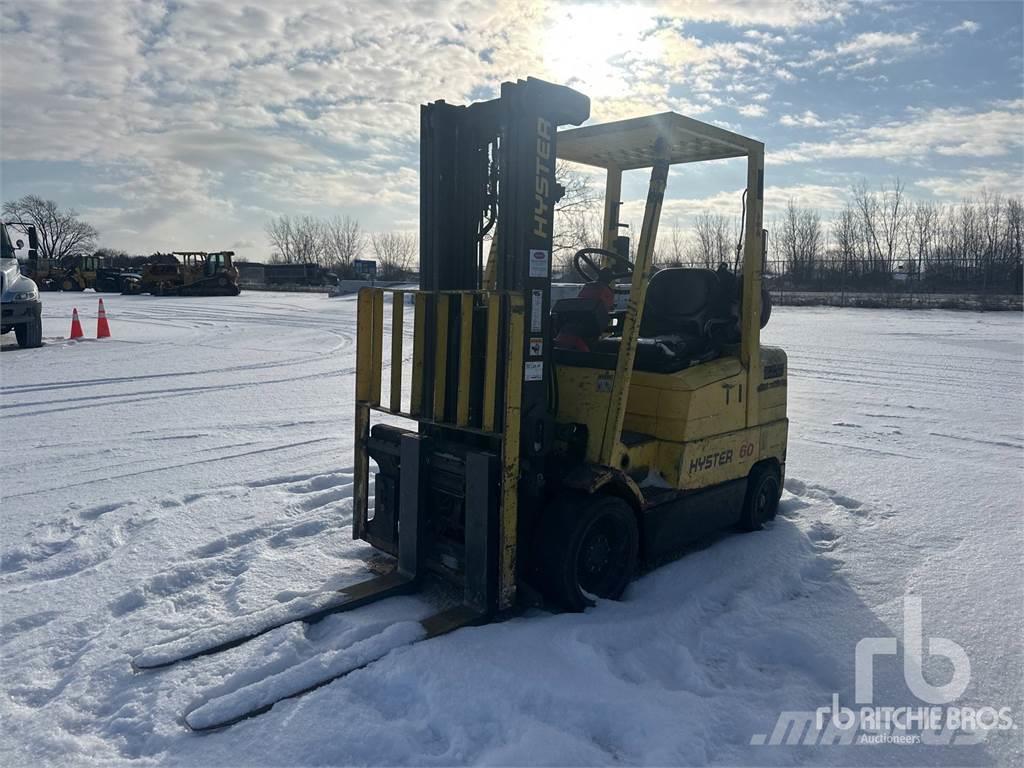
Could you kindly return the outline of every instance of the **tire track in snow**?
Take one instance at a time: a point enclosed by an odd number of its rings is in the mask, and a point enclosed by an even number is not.
[[[158,467],[129,473],[125,473],[42,489],[29,491],[13,494],[6,494],[5,498],[9,499],[60,491],[65,489],[139,476],[202,464],[208,464],[210,459],[202,459],[196,461],[192,461]],[[221,456],[217,461],[223,461],[255,455],[290,449],[340,439],[333,437],[324,437],[301,441],[260,449]]]
[[[280,361],[206,369],[131,376],[76,380],[63,382],[19,385],[0,387],[0,396],[29,394],[27,393],[54,391],[64,389],[110,385],[156,379],[178,378],[196,376],[205,376],[213,374],[239,372],[247,372],[300,365],[324,359],[324,354],[309,356]]]
[[[258,387],[265,385],[288,383],[319,378],[328,378],[353,375],[355,367],[338,370],[318,372],[276,379],[230,383],[165,390],[148,390],[132,393],[118,393],[27,403],[17,403],[2,405],[0,409],[13,409],[41,404],[54,405],[77,403],[76,409],[95,408],[176,397],[185,397],[212,391],[220,391]],[[55,407],[32,410],[19,413],[5,413],[4,418],[11,419],[67,411],[65,407]],[[98,398],[110,398],[100,402],[93,402]]]

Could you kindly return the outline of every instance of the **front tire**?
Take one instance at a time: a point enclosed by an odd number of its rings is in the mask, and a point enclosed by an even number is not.
[[[42,346],[42,326],[40,317],[37,317],[28,323],[15,326],[15,334],[18,345],[22,348],[37,348]]]
[[[740,520],[741,529],[747,531],[756,531],[761,529],[765,523],[774,519],[777,513],[781,490],[781,480],[779,471],[773,463],[755,465],[748,477],[747,488]]]
[[[634,511],[626,501],[615,496],[574,494],[561,495],[545,508],[540,549],[542,590],[553,601],[566,610],[578,612],[593,604],[595,599],[619,599],[635,573],[639,547],[639,532]]]

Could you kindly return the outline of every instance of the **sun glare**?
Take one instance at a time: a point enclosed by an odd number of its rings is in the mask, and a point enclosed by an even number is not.
[[[658,57],[659,44],[654,36],[649,35],[657,26],[656,18],[649,9],[633,5],[603,4],[575,4],[555,7],[549,11],[547,30],[544,37],[543,60],[548,76],[554,81],[575,87],[593,98],[624,96],[630,94],[633,65]]]

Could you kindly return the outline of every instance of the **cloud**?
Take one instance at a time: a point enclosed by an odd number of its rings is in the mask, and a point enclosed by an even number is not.
[[[765,194],[765,217],[780,215],[785,209],[789,200],[793,200],[797,206],[813,208],[827,215],[838,211],[845,207],[849,190],[845,187],[805,183],[789,185],[767,186]]]
[[[923,42],[918,31],[902,33],[872,31],[858,34],[830,49],[812,49],[804,60],[790,63],[790,67],[799,68],[816,67],[831,62],[841,69],[854,71],[882,64],[888,65],[922,52],[933,50],[938,46]]]
[[[759,104],[747,104],[738,108],[737,111],[742,115],[748,117],[759,117],[765,115],[767,111],[763,105]]]
[[[753,29],[743,32],[744,37],[758,41],[767,44],[783,44],[787,39],[780,35]]]
[[[882,51],[903,50],[919,46],[919,34],[915,32],[904,34],[877,32],[861,33],[848,41],[837,46],[835,51],[842,55],[853,55],[858,56],[875,53]]]
[[[663,4],[667,15],[704,22],[722,22],[736,26],[761,26],[787,29],[810,26],[828,21],[840,21],[854,8],[853,4],[844,0],[793,0],[783,3],[751,3],[746,0],[678,0]]]
[[[807,110],[800,115],[782,115],[779,120],[780,124],[788,126],[821,127],[825,127],[832,124],[819,118],[817,114],[810,110]]]
[[[965,32],[971,35],[973,35],[981,29],[981,24],[971,20],[963,20],[961,23],[947,30],[945,34],[955,34],[961,32]]]
[[[914,186],[924,190],[943,201],[957,202],[966,198],[979,196],[984,192],[999,193],[1003,195],[1024,196],[1024,180],[1018,171],[1001,169],[984,168],[980,169],[968,169],[956,174],[924,178],[914,182]]]
[[[773,218],[781,215],[792,198],[797,206],[814,208],[827,217],[843,209],[847,203],[848,188],[839,186],[818,184],[766,185],[764,205],[764,218],[769,226]],[[668,198],[664,201],[661,218],[661,238],[665,237],[664,231],[672,227],[678,227],[685,230],[692,226],[694,217],[707,213],[724,216],[738,226],[742,209],[743,188],[735,188],[700,197]],[[625,201],[622,207],[622,221],[636,224],[642,220],[645,203],[641,200]]]
[[[1024,116],[1024,100],[996,102],[991,109],[979,111],[957,108],[936,108],[929,110],[911,110],[909,119],[887,121],[861,128],[848,128],[827,142],[804,142],[770,153],[772,163],[819,162],[823,159],[871,158],[902,162],[920,160],[933,155],[964,158],[1014,157],[1019,166],[1019,155],[1024,142],[1020,129]]]

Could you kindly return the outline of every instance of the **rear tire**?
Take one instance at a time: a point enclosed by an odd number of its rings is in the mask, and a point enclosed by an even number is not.
[[[740,528],[745,531],[756,531],[761,529],[764,523],[773,520],[777,513],[781,489],[781,480],[779,471],[773,463],[755,465],[748,477],[747,488],[740,520]]]
[[[15,326],[15,334],[19,347],[24,348],[37,348],[42,346],[42,326],[40,317],[37,317],[28,323]]]
[[[566,610],[578,612],[593,604],[595,598],[619,599],[635,573],[639,544],[639,534],[634,511],[624,499],[612,496],[573,493],[560,496],[545,508],[541,531],[542,537],[540,544],[541,586],[547,597]]]

